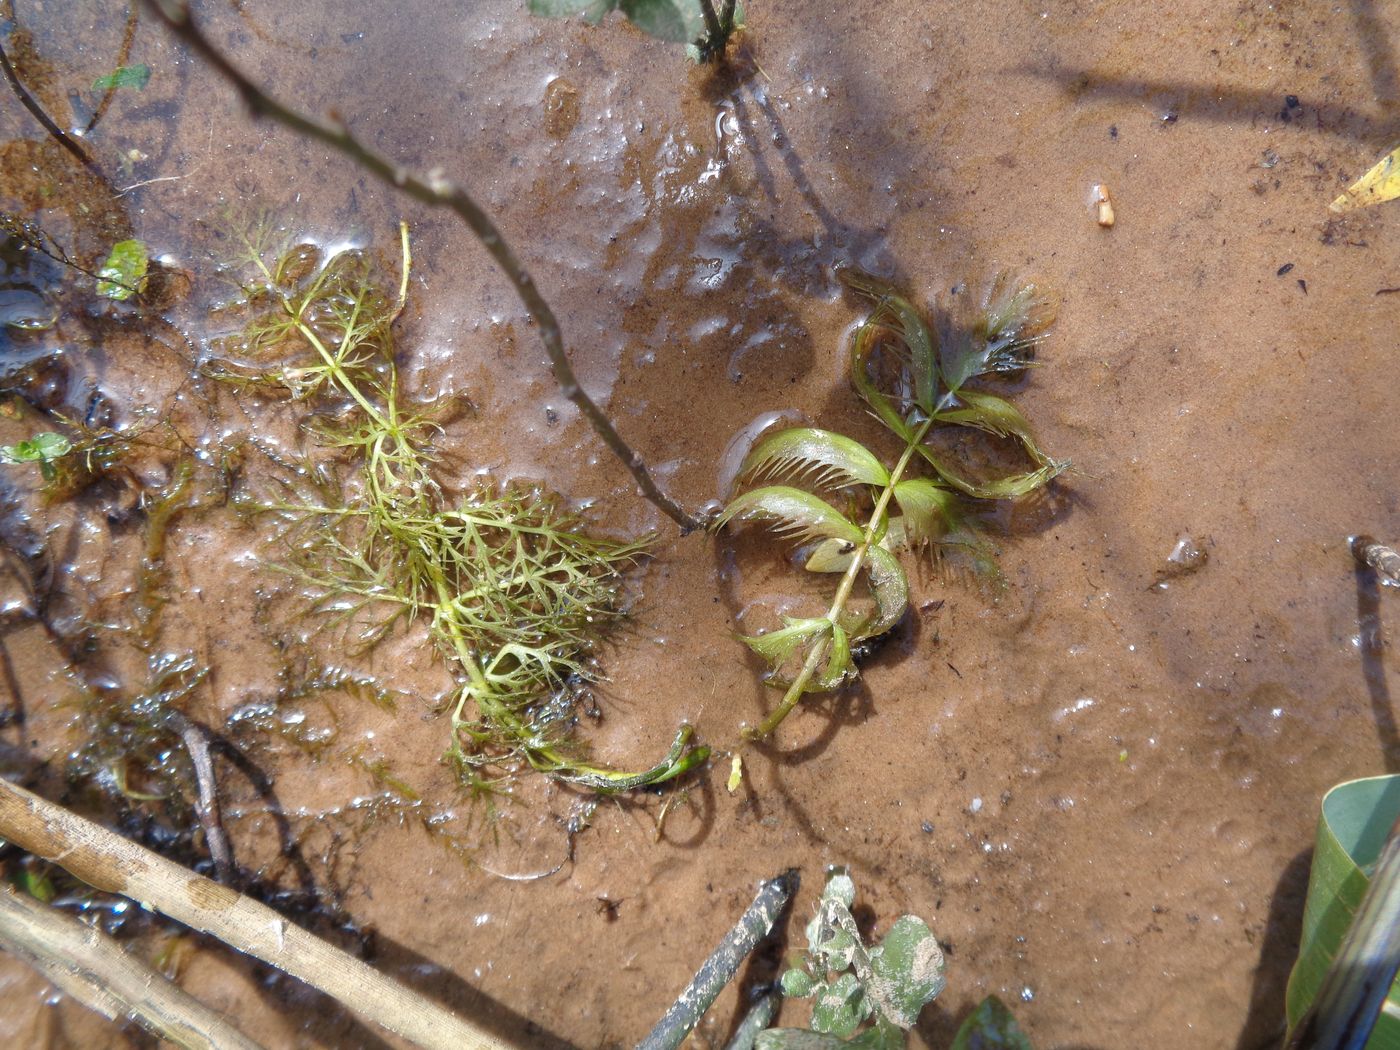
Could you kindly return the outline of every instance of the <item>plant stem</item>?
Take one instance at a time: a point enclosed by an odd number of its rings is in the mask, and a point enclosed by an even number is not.
[[[889,504],[893,496],[894,489],[933,422],[931,417],[915,431],[879,497],[873,510],[861,542],[853,553],[851,562],[841,580],[826,618],[835,624],[843,610],[863,566],[868,549],[875,541],[877,533],[885,523]],[[773,709],[758,727],[745,729],[743,735],[746,740],[759,741],[771,734],[801,700],[807,686],[826,654],[827,645],[815,645],[809,652],[804,664],[777,707]]]
[[[734,976],[743,960],[768,933],[797,890],[800,882],[796,869],[790,869],[781,875],[762,884],[753,902],[701,967],[690,983],[648,1035],[638,1046],[638,1050],[673,1050],[681,1044],[722,990]]]
[[[66,869],[75,877],[99,889],[123,895],[299,979],[339,1001],[350,1010],[426,1050],[503,1050],[503,1044],[490,1034],[295,925],[265,905],[206,878],[0,778],[0,837]]]
[[[659,489],[640,454],[624,440],[609,419],[581,386],[565,352],[560,324],[532,277],[489,216],[464,189],[434,171],[424,177],[395,164],[361,144],[344,125],[315,119],[288,107],[259,88],[207,39],[196,25],[185,0],[145,0],[166,26],[234,87],[254,118],[267,117],[294,131],[331,146],[386,183],[428,206],[449,208],[467,225],[508,279],[537,330],[562,395],[575,404],[610,450],[621,460],[633,476],[644,497],[679,525],[684,534],[694,530],[701,523]]]
[[[164,1041],[192,1050],[262,1050],[261,1046],[244,1036],[227,1018],[199,1002],[104,933],[8,887],[0,886],[0,947],[29,964],[71,998],[111,1020],[129,1017]]]

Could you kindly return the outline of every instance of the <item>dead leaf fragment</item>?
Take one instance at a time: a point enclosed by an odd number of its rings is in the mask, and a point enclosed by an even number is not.
[[[1400,197],[1400,147],[1396,147],[1329,205],[1329,210],[1338,213],[1376,204]]]

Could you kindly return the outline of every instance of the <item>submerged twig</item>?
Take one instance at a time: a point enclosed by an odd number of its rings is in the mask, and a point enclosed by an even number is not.
[[[1400,586],[1400,553],[1390,547],[1383,545],[1367,534],[1351,537],[1350,545],[1353,556],[1358,562],[1372,569],[1383,582],[1391,586]]]
[[[172,710],[166,713],[166,724],[178,733],[186,748],[194,770],[197,788],[194,810],[204,832],[206,841],[219,881],[227,885],[234,884],[236,872],[230,841],[223,825],[215,775],[210,751],[211,735],[207,728]]]
[[[127,7],[127,16],[122,38],[113,68],[119,70],[127,65],[133,43],[138,22],[139,8],[137,0],[129,0]],[[84,129],[85,134],[92,132],[105,114],[119,88],[114,79],[105,89],[93,113]]]
[[[86,151],[53,121],[20,81],[3,47],[0,45],[0,68],[14,93],[22,104],[55,140],[56,140],[88,169],[96,174],[98,170]]]
[[[428,1050],[504,1050],[505,1044],[481,1029],[295,925],[265,905],[206,878],[0,778],[0,837],[66,869],[75,877],[99,889],[123,895],[306,982],[359,1015]]]
[[[691,982],[639,1046],[637,1050],[676,1050],[736,972],[743,960],[769,932],[797,889],[800,881],[796,869],[791,869],[762,885],[753,902],[701,967]]]
[[[0,884],[0,948],[26,962],[67,995],[110,1020],[128,1017],[165,1041],[193,1050],[261,1050],[261,1046],[243,1035],[229,1019],[201,1003],[131,953],[124,951],[108,934]]]
[[[146,0],[165,25],[234,87],[254,118],[267,117],[299,133],[331,146],[377,177],[427,206],[449,208],[466,224],[507,277],[531,320],[535,323],[561,393],[577,407],[612,452],[624,463],[647,499],[688,533],[699,526],[698,520],[660,490],[640,454],[625,441],[602,410],[582,388],[566,356],[559,322],[524,264],[503,237],[492,219],[465,190],[435,170],[423,177],[396,164],[362,144],[342,123],[318,120],[293,109],[263,91],[213,45],[195,23],[186,0]]]

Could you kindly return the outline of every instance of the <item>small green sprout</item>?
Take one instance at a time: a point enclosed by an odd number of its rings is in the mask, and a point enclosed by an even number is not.
[[[151,68],[144,63],[131,66],[122,66],[109,73],[94,80],[92,87],[94,92],[103,92],[116,89],[129,88],[141,90],[148,84],[151,74]]]
[[[38,463],[45,480],[53,480],[56,475],[54,463],[72,450],[72,443],[66,436],[52,432],[36,434],[33,438],[8,446],[0,446],[0,464]]]

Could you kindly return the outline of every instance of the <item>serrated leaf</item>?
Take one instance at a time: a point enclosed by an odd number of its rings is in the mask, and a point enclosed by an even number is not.
[[[144,89],[149,81],[151,74],[150,66],[144,64],[119,67],[112,72],[94,80],[92,87],[94,92],[104,92],[112,89],[131,88],[138,90]]]
[[[825,573],[845,572],[850,565],[857,545],[847,540],[829,539],[816,545],[809,554],[803,566],[808,572]]]
[[[116,243],[98,273],[97,294],[118,301],[127,300],[139,290],[148,270],[149,258],[145,245],[138,240],[130,239]]]
[[[1016,284],[1005,274],[1000,274],[988,295],[984,309],[976,324],[970,328],[949,329],[940,342],[940,365],[943,381],[950,395],[960,395],[965,382],[982,375],[1020,370],[1028,366],[1030,353],[1053,320],[1053,313],[1039,295],[1034,283]]]
[[[896,549],[904,544],[914,544],[937,541],[959,522],[957,495],[952,491],[927,478],[911,478],[900,481],[894,488],[893,497],[904,513],[901,523],[901,533],[897,541],[893,540],[887,546]],[[889,528],[893,531],[894,518]]]
[[[854,974],[846,973],[819,990],[812,1010],[811,1023],[814,1031],[831,1035],[844,1039],[852,1035],[859,1026],[871,1012],[871,1005]]]
[[[841,281],[878,304],[866,324],[887,328],[903,342],[908,354],[909,376],[915,402],[927,415],[933,412],[938,380],[936,339],[912,304],[887,283],[855,267],[846,267],[838,273]]]
[[[754,636],[741,636],[741,640],[766,661],[776,670],[789,660],[799,649],[807,647],[824,633],[828,633],[835,627],[830,620],[823,618],[801,619],[784,617],[785,627]]]
[[[783,994],[790,998],[804,998],[812,994],[816,987],[816,983],[813,977],[805,970],[797,968],[791,968],[783,973],[780,981]]]
[[[912,1028],[924,1006],[938,995],[946,985],[946,968],[944,955],[929,927],[915,916],[906,915],[899,918],[877,947],[870,952],[870,962],[873,978],[866,990],[876,1006],[891,1023],[905,1030]]]
[[[829,652],[824,670],[816,679],[816,688],[823,690],[837,689],[856,673],[851,653],[848,632],[839,625],[832,624],[832,634]]]
[[[620,0],[620,7],[631,22],[649,35],[661,40],[673,43],[690,43],[706,35],[704,19],[698,0]]]
[[[871,545],[866,552],[866,565],[872,593],[876,602],[876,616],[854,636],[858,639],[878,636],[893,627],[904,615],[908,607],[909,590],[907,577],[897,558],[883,547]]]
[[[1032,1045],[1021,1029],[1011,1012],[997,996],[991,995],[982,1001],[965,1020],[956,1034],[950,1050],[1033,1050]]]
[[[863,535],[861,529],[829,504],[816,496],[788,486],[767,486],[742,494],[728,505],[715,522],[716,529],[732,521],[762,520],[778,523],[773,531],[805,539],[834,538],[853,543],[861,542]]]
[[[1396,147],[1350,186],[1328,206],[1333,213],[1339,213],[1392,200],[1400,196],[1400,147]]]
[[[879,460],[862,445],[850,438],[828,431],[812,428],[791,428],[771,436],[758,444],[745,460],[741,472],[757,478],[784,475],[800,478],[810,484],[834,486],[860,484],[885,486],[890,476]]]
[[[867,322],[858,328],[852,341],[850,356],[850,376],[852,384],[880,421],[903,441],[909,441],[913,434],[903,415],[891,400],[874,385],[869,374],[870,357],[879,342],[880,333],[885,329],[880,324]]]
[[[581,15],[591,24],[596,24],[610,12],[618,8],[618,0],[529,0],[528,9],[532,14],[548,17],[556,17],[560,18]]]

